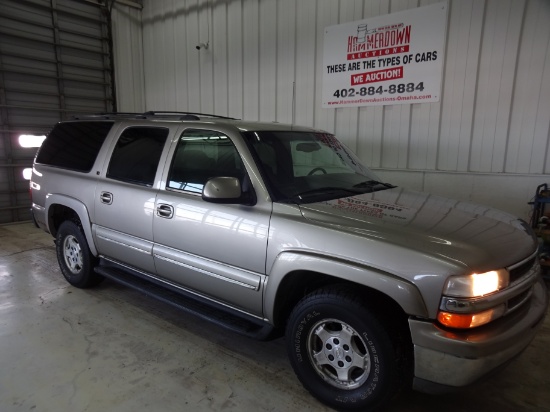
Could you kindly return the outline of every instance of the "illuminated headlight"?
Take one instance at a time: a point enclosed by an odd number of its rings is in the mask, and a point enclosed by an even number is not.
[[[451,276],[447,281],[443,291],[443,294],[447,296],[458,297],[464,297],[468,298],[473,297],[482,297],[498,291],[508,286],[509,284],[509,274],[507,270],[503,269],[478,274],[476,273],[468,275]]]
[[[508,286],[510,282],[509,272],[505,269],[500,269],[483,273],[476,273],[465,275],[449,276],[443,290],[443,294],[437,318],[440,324],[451,328],[462,329],[475,328],[491,322],[503,316],[506,311],[506,304],[492,304],[488,296]]]

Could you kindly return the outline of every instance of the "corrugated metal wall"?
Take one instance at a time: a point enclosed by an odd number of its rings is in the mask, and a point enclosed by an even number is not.
[[[57,121],[69,118],[76,113],[89,112],[112,111],[113,106],[107,17],[104,8],[92,2],[69,0],[0,0],[0,223],[5,223],[31,219],[30,211],[29,182],[23,178],[23,170],[31,167],[37,148],[22,148],[17,140],[21,134],[44,135]]]
[[[115,61],[114,67],[116,84],[117,105],[119,111],[132,112],[141,112],[145,110],[144,91],[144,78],[143,67],[144,59],[143,55],[142,28],[141,22],[142,12],[139,8],[126,6],[115,3],[111,11],[113,50]]]
[[[510,194],[512,206],[503,208],[525,214],[527,200],[550,171],[550,1],[543,0],[450,0],[441,102],[436,103],[336,109],[321,108],[323,29],[327,26],[418,7],[436,2],[424,0],[144,0],[141,15],[143,42],[143,92],[118,88],[119,100],[127,93],[136,97],[128,102],[128,109],[199,111],[254,120],[276,121],[318,127],[335,133],[369,165],[386,175],[409,182],[418,189],[441,188],[451,172],[472,177],[474,182],[460,193],[462,198],[478,201],[479,178],[491,177],[485,190]],[[493,181],[494,176],[505,177],[511,174],[528,177],[510,192],[505,179]],[[119,24],[127,36],[139,26],[138,21],[121,16]],[[128,73],[141,63],[134,60],[118,60],[118,73]],[[135,44],[135,39],[119,35],[116,50]],[[195,45],[209,42],[208,49],[197,50]]]

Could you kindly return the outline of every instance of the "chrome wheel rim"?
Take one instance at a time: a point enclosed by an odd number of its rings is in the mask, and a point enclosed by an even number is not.
[[[69,270],[74,274],[78,274],[82,270],[83,264],[83,260],[82,251],[79,242],[74,236],[70,235],[64,239],[63,244],[63,254],[65,263]]]
[[[329,384],[340,389],[351,390],[359,387],[369,378],[371,366],[370,355],[365,341],[350,325],[335,319],[325,319],[315,324],[308,335],[307,346],[309,358],[317,373]]]

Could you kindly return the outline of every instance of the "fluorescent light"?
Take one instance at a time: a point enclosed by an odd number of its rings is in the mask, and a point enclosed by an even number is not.
[[[19,145],[25,148],[39,148],[46,137],[45,135],[25,135],[25,134],[19,136]]]
[[[32,175],[32,168],[25,168],[23,171],[23,178],[26,180],[30,180]]]

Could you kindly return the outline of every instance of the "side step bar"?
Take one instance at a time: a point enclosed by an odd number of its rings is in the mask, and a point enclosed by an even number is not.
[[[137,272],[131,271],[105,260],[101,258],[100,265],[95,268],[95,272],[105,277],[123,285],[139,291],[150,297],[171,305],[179,309],[232,331],[259,340],[268,340],[274,338],[274,333],[275,328],[271,325],[258,319],[253,318],[211,302],[190,293]]]

